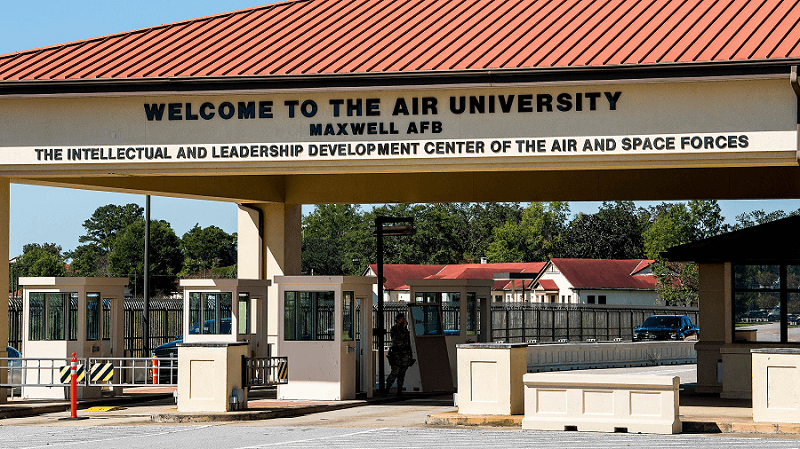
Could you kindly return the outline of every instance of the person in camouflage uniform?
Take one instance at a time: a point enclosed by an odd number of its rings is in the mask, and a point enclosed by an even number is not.
[[[386,390],[384,393],[389,390],[396,380],[397,382],[397,397],[403,397],[403,389],[405,374],[407,370],[414,362],[410,342],[410,334],[407,328],[408,324],[403,313],[399,313],[396,317],[396,322],[392,327],[390,332],[392,343],[387,356],[388,361],[391,367],[391,371],[386,380]]]

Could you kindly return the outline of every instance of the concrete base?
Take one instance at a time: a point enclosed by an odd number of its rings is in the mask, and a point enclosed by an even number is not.
[[[686,364],[697,363],[697,353],[694,348],[696,341],[672,341],[638,342],[622,341],[624,342],[600,342],[592,343],[576,342],[552,344],[537,344],[529,346],[527,357],[527,372],[540,372],[564,370],[610,368],[615,367],[645,366],[671,364]]]
[[[480,343],[457,345],[458,381],[458,410],[460,414],[487,415],[515,415],[522,414],[524,409],[522,377],[526,372],[526,362],[527,344]]]
[[[609,375],[562,373],[538,373],[525,375],[523,379],[525,386],[525,417],[522,423],[523,430],[559,430],[672,434],[681,432],[678,400],[679,376]]]
[[[246,355],[248,349],[247,342],[237,342],[233,343],[185,343],[178,346],[178,363],[181,368],[178,372],[178,412],[226,412],[232,410],[232,404],[228,401],[234,389],[243,390],[242,379],[242,357]],[[247,395],[245,390],[241,399],[242,404],[247,404]]]
[[[752,382],[753,422],[796,423],[800,423],[800,369],[800,350],[794,349],[763,349],[752,351]]]

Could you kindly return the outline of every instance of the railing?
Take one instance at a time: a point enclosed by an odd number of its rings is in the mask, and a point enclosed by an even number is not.
[[[77,360],[78,370],[78,386],[177,386],[177,358],[81,358]],[[0,372],[7,371],[6,383],[0,384],[0,388],[24,387],[39,387],[69,386],[70,379],[70,358],[0,358]]]
[[[252,358],[246,357],[242,357],[242,382],[243,386],[249,388],[253,387],[272,386],[288,383],[288,357],[256,357]]]

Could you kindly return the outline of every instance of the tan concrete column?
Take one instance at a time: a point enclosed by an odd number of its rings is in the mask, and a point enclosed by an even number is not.
[[[238,278],[243,279],[266,279],[273,280],[276,275],[301,275],[301,259],[302,231],[301,226],[302,214],[301,205],[278,203],[258,203],[254,204],[240,205],[238,216]],[[277,344],[278,326],[278,285],[274,283],[268,290],[267,342],[273,345]]]
[[[730,290],[730,264],[699,264],[699,317],[697,323],[701,330],[698,343],[694,346],[697,351],[697,392],[716,393],[722,391],[722,386],[717,380],[717,364],[722,360],[721,347],[731,341],[731,314],[732,300]]]
[[[4,290],[8,293],[9,266],[8,262],[9,246],[10,212],[10,182],[8,178],[0,178],[0,253],[5,255],[0,262],[0,291]],[[8,302],[7,295],[4,295],[5,299],[0,302],[0,357],[7,357],[8,334],[9,330],[8,315]],[[0,389],[0,403],[6,402],[7,394],[5,389]],[[6,382],[8,372],[4,370],[0,372],[0,382]]]

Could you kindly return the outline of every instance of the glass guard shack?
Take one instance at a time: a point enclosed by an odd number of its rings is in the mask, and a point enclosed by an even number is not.
[[[346,400],[355,398],[357,393],[364,393],[368,397],[372,396],[374,381],[374,360],[372,352],[372,310],[373,298],[372,285],[378,281],[375,277],[335,276],[275,276],[275,282],[279,288],[279,315],[283,317],[279,323],[279,336],[278,355],[289,357],[289,384],[278,386],[278,399]]]
[[[128,278],[44,277],[21,277],[19,281],[23,288],[23,328],[22,353],[24,358],[40,359],[41,366],[68,366],[73,351],[79,358],[123,357],[124,309],[124,291]],[[23,386],[22,397],[62,399],[68,398],[68,387]],[[77,390],[79,398],[100,397],[101,387],[84,387]],[[41,369],[38,375],[42,377],[38,383],[60,383],[53,377],[59,374],[49,369]],[[25,383],[37,383],[33,370],[28,370]]]
[[[410,391],[432,392],[437,391],[454,391],[457,386],[457,368],[456,345],[468,343],[491,341],[491,291],[494,281],[490,279],[428,279],[406,280],[410,288],[409,321],[413,351],[419,362],[410,368],[406,375],[405,390]]]

